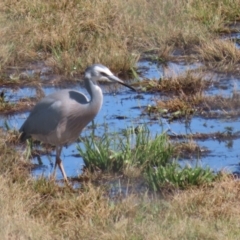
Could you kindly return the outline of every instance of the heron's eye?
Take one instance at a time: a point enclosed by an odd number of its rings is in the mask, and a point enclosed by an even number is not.
[[[108,74],[104,73],[106,72],[101,72],[101,75],[105,77],[108,77]]]

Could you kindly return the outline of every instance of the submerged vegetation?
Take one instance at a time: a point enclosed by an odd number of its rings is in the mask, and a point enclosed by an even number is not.
[[[239,137],[239,133],[229,127],[222,132],[181,135],[164,132],[160,134],[151,134],[146,126],[128,129],[120,134],[107,131],[100,137],[95,137],[94,132],[80,143],[77,148],[84,161],[85,167],[83,174],[71,180],[79,181],[80,187],[73,189],[47,178],[41,177],[35,179],[31,177],[31,170],[36,167],[29,159],[32,143],[28,143],[25,153],[19,143],[18,132],[12,129],[5,120],[5,129],[0,128],[0,211],[0,234],[2,239],[238,239],[240,232],[239,227],[240,213],[238,209],[240,194],[240,183],[231,176],[214,172],[197,164],[187,165],[178,160],[184,157],[197,161],[203,150],[195,140],[214,138],[219,140],[231,140]],[[144,114],[153,115],[170,121],[185,119],[187,123],[193,115],[209,118],[229,118],[240,116],[240,94],[234,90],[230,96],[216,95],[211,97],[204,92],[212,86],[220,84],[207,71],[211,70],[217,72],[239,72],[240,52],[234,40],[224,34],[235,32],[240,16],[239,0],[189,0],[164,0],[160,1],[132,0],[125,1],[109,0],[97,1],[61,0],[57,2],[42,0],[1,0],[0,6],[0,85],[5,88],[15,86],[29,86],[36,89],[36,96],[13,101],[7,98],[2,88],[0,94],[0,114],[5,115],[30,109],[43,94],[42,85],[55,86],[67,78],[69,82],[78,78],[87,65],[98,62],[108,66],[115,72],[123,76],[129,74],[137,78],[136,64],[139,59],[149,59],[165,66],[169,60],[198,63],[199,68],[180,75],[164,76],[158,79],[135,81],[140,93],[162,93],[155,101],[155,105],[146,106]],[[117,179],[120,194],[115,198],[112,194],[110,184],[102,184],[105,179]],[[62,74],[60,78],[47,81],[44,77],[48,75]],[[136,182],[144,188],[140,191],[129,191]],[[47,152],[47,148],[43,145],[41,150]],[[32,155],[38,154],[38,149]]]

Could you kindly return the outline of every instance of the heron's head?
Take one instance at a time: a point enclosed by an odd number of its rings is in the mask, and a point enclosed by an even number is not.
[[[101,80],[103,80],[111,82],[116,82],[125,86],[135,91],[136,91],[134,88],[125,83],[120,79],[113,74],[107,67],[101,64],[95,64],[93,65],[88,67],[85,72],[85,78],[86,78],[94,82]]]

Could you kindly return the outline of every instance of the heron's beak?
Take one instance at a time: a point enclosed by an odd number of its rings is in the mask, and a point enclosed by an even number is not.
[[[136,91],[136,89],[135,89],[129,85],[125,83],[120,79],[117,77],[113,75],[109,76],[108,75],[108,79],[113,82],[116,82],[124,86],[129,88],[130,89],[134,91]]]

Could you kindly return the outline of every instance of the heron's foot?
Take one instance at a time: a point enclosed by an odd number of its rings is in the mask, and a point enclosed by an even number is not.
[[[66,180],[64,177],[62,182],[68,186],[68,187],[72,188],[72,185],[70,181],[66,178]],[[49,180],[55,182],[56,180],[56,172],[55,171],[50,175]]]
[[[72,181],[71,183],[68,179],[64,179],[64,183],[67,184],[65,185],[71,189],[73,189],[73,186]]]

